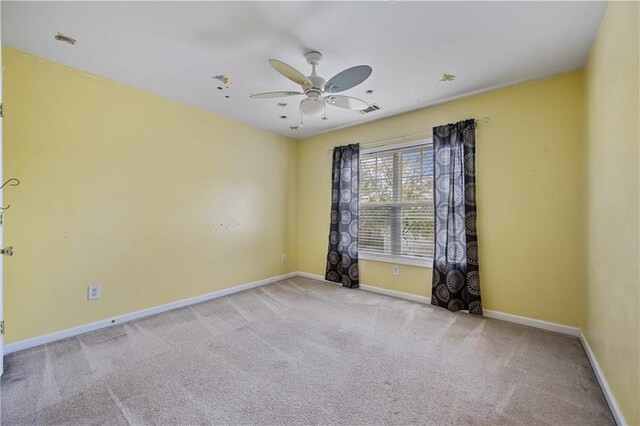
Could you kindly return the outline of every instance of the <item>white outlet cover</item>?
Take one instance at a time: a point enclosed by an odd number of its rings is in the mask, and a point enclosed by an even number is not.
[[[100,299],[101,294],[101,290],[100,285],[90,285],[92,286],[88,286],[88,292],[87,296],[88,300],[95,300]]]
[[[398,275],[400,274],[399,267],[398,265],[393,265],[392,268],[392,274],[394,275]]]
[[[282,254],[281,257],[281,261],[282,263],[286,263],[286,254]]]

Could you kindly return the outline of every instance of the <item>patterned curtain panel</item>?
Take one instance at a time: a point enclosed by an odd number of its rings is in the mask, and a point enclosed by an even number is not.
[[[359,288],[358,254],[358,231],[359,173],[359,144],[354,144],[334,148],[333,155],[332,182],[332,196],[331,219],[325,280],[340,283],[345,287],[352,288]]]
[[[476,224],[475,171],[475,120],[470,119],[461,122],[435,127],[433,131],[434,157],[435,161],[434,174],[435,189],[434,193],[435,213],[435,234],[432,304],[454,311],[465,309],[474,314],[482,314],[479,273]]]

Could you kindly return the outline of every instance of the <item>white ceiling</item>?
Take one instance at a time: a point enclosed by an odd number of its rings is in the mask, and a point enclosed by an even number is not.
[[[8,46],[278,133],[299,138],[423,107],[465,95],[572,70],[583,66],[606,6],[603,2],[203,2],[2,2],[2,43]],[[343,93],[379,105],[384,109],[368,114],[327,106],[327,122],[315,117],[305,119],[304,127],[294,131],[288,127],[299,123],[298,103],[303,97],[261,100],[248,99],[251,93],[282,90],[299,90],[299,86],[276,73],[266,61],[271,57],[292,64],[307,76],[311,71],[302,55],[311,48],[325,54],[317,72],[327,80],[345,68],[362,64],[372,65],[374,72],[365,83]],[[75,47],[53,39],[57,31],[79,40]],[[216,74],[228,75],[231,81],[228,89],[218,90],[219,82],[211,77]],[[456,74],[454,82],[438,82],[443,73]],[[286,107],[276,106],[279,101],[289,103]],[[365,94],[366,89],[374,89],[372,96]]]

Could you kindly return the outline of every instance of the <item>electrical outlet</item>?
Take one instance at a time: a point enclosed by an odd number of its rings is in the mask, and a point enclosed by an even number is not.
[[[101,290],[100,285],[90,285],[92,286],[88,286],[88,300],[93,300],[100,299],[101,295]]]
[[[397,276],[398,275],[400,274],[399,267],[398,265],[393,265],[392,268],[392,274]]]
[[[282,264],[286,263],[286,254],[282,254],[281,257],[281,263],[284,263]]]

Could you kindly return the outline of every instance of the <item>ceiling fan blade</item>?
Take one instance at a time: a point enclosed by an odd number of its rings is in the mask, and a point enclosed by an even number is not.
[[[305,90],[313,86],[311,81],[299,71],[291,66],[281,61],[274,59],[269,59],[270,65],[278,72],[290,80],[302,86]]]
[[[328,104],[338,107],[346,109],[355,110],[363,110],[369,108],[369,104],[362,100],[355,98],[347,96],[337,95],[332,95],[325,98]]]
[[[367,65],[360,65],[345,70],[332,77],[325,85],[324,92],[332,93],[336,93],[344,91],[356,86],[365,81],[372,73],[372,68]]]
[[[255,94],[251,94],[249,98],[258,99],[262,99],[275,98],[292,96],[305,94],[301,92],[289,91],[277,91],[275,92],[268,92]]]

